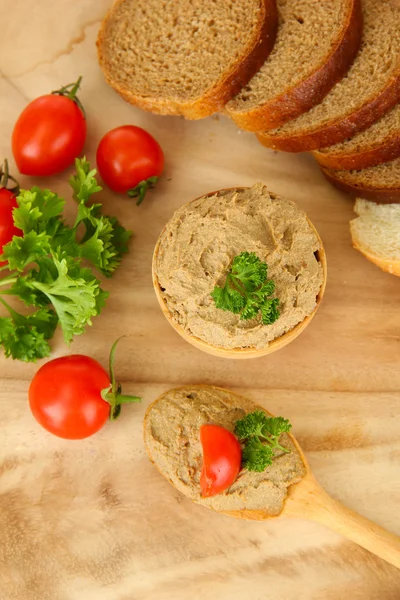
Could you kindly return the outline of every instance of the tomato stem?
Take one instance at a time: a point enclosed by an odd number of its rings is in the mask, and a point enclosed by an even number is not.
[[[10,175],[9,171],[8,160],[4,159],[2,167],[0,167],[0,188],[4,188],[7,189],[16,195],[19,193],[20,187],[18,181],[14,177]],[[11,187],[8,187],[9,181],[13,181],[15,185]]]
[[[111,349],[109,359],[109,372],[111,383],[109,386],[101,391],[101,398],[110,404],[110,411],[109,420],[116,420],[121,412],[121,405],[126,403],[141,402],[142,398],[130,395],[125,395],[121,393],[122,389],[121,385],[116,381],[114,369],[115,353],[117,345],[120,339],[126,336],[120,336],[114,343]]]
[[[80,84],[82,80],[82,76],[79,76],[77,80],[73,85],[73,86],[71,90],[68,94],[68,97],[73,100],[75,97],[78,90],[79,90]]]
[[[52,95],[57,95],[64,96],[72,100],[79,107],[83,114],[86,119],[86,114],[83,106],[76,94],[77,94],[82,80],[82,76],[79,76],[76,82],[67,85],[62,87],[58,90],[52,91]]]
[[[148,190],[154,188],[158,180],[158,176],[152,176],[145,180],[143,180],[134,188],[130,189],[127,193],[129,197],[137,197],[138,199],[135,205],[139,206],[143,201]]]

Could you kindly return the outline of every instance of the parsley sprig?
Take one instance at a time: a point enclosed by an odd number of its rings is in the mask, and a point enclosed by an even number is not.
[[[6,261],[0,269],[0,302],[8,314],[0,319],[0,343],[6,356],[25,361],[34,361],[49,355],[50,347],[48,341],[53,335],[56,327],[59,323],[66,342],[70,343],[74,336],[83,333],[86,326],[92,324],[91,318],[100,314],[108,294],[102,288],[92,269],[83,263],[91,264],[105,276],[110,277],[119,265],[124,253],[128,251],[127,246],[131,233],[123,228],[115,218],[101,215],[101,204],[89,204],[92,195],[102,190],[96,180],[96,170],[91,170],[87,159],[76,159],[76,174],[71,177],[70,182],[77,205],[77,216],[73,227],[66,224],[63,215],[65,200],[50,190],[37,187],[27,190],[21,190],[17,198],[18,207],[13,210],[14,224],[23,232],[4,247],[1,259]],[[16,298],[35,310],[27,316],[21,314],[6,300],[7,296]]]
[[[227,274],[224,287],[216,286],[211,294],[215,302],[217,308],[239,314],[242,321],[254,318],[261,312],[262,323],[266,325],[275,322],[279,317],[279,299],[270,297],[275,289],[275,283],[267,278],[268,265],[258,258],[255,253],[243,252],[235,257]]]
[[[262,472],[271,464],[276,455],[275,450],[285,453],[291,452],[278,442],[282,433],[290,431],[291,425],[289,421],[281,417],[270,417],[261,411],[254,411],[242,419],[237,421],[235,427],[235,434],[240,441],[244,443],[242,454],[242,466],[250,471]]]

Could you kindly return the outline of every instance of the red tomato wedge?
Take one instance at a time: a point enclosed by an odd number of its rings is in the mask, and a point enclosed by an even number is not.
[[[76,96],[81,80],[81,76],[76,83],[68,85],[55,92],[37,98],[28,104],[19,117],[14,127],[12,135],[12,151],[19,170],[23,175],[46,176],[58,173],[69,167],[82,152],[86,137],[86,121],[82,106]]]
[[[241,447],[236,437],[228,430],[221,426],[215,425],[203,425],[200,429],[200,439],[203,451],[203,466],[200,479],[201,496],[206,497],[213,496],[222,492],[230,487],[236,479],[239,473],[241,466]]]

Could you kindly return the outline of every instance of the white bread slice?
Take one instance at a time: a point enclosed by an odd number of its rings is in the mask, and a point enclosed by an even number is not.
[[[359,216],[350,222],[350,230],[352,238],[353,246],[358,250],[369,260],[378,266],[384,271],[400,277],[400,204],[378,204],[357,197],[354,210]]]

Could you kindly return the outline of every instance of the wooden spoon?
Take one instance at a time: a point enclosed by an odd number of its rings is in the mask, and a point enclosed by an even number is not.
[[[283,508],[278,517],[292,517],[311,520],[320,523],[337,532],[400,569],[400,538],[351,510],[347,508],[328,494],[317,481],[312,473],[304,454],[295,438],[290,435],[304,463],[306,470],[305,476],[298,482],[289,486]],[[166,394],[163,394],[150,405],[145,415],[144,428],[145,445],[151,461],[170,482],[175,485],[165,470],[165,465],[160,464],[151,448],[151,442],[149,438],[149,415],[161,400],[165,399]],[[238,518],[252,520],[263,520],[274,518],[265,510],[243,510],[222,510],[218,512]],[[194,390],[202,389],[217,390],[228,393],[237,400],[237,407],[241,408],[240,401],[249,403],[250,401],[229,391],[209,386],[189,386]],[[263,407],[255,405],[258,410],[266,411]],[[168,394],[176,390],[171,390]]]

